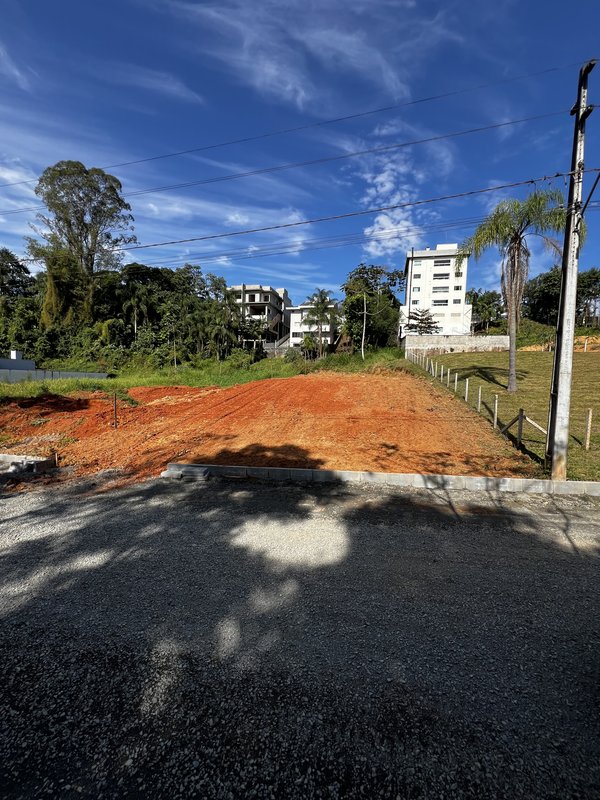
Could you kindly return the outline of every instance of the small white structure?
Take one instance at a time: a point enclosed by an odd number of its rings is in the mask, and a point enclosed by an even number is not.
[[[461,263],[457,266],[457,258],[460,251],[457,243],[438,244],[435,249],[412,250],[407,253],[405,268],[406,287],[405,302],[401,309],[401,321],[402,333],[405,334],[411,312],[426,309],[431,312],[439,327],[438,333],[444,335],[463,335],[471,333],[471,322],[472,306],[466,303],[466,292],[468,261],[468,255],[463,256]]]
[[[306,320],[313,306],[309,303],[305,303],[290,308],[290,345],[294,347],[301,347],[305,335],[311,335],[317,343],[318,337],[318,330],[315,324],[309,324]],[[323,324],[322,329],[322,340],[325,349],[333,345],[338,334],[338,325]],[[336,303],[331,303],[329,307],[334,311],[338,308]]]

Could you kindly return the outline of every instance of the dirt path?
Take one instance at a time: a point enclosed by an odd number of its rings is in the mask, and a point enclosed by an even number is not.
[[[483,421],[447,392],[406,373],[364,375],[321,373],[287,379],[272,379],[228,388],[138,387],[128,393],[139,405],[118,404],[119,429],[113,429],[112,400],[98,393],[66,398],[51,397],[14,401],[0,408],[0,426],[5,438],[3,449],[30,453],[57,452],[62,466],[73,466],[78,474],[87,474],[116,467],[137,478],[158,474],[169,461],[265,465],[379,471],[438,473],[473,475],[532,475],[535,465],[519,454]]]

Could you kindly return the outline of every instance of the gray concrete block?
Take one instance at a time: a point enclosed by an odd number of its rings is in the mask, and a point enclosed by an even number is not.
[[[545,493],[552,494],[552,481],[541,479],[522,479],[522,486],[520,490],[525,493]]]
[[[289,472],[290,474],[290,480],[300,482],[312,482],[313,480],[312,473],[313,475],[313,470],[309,469],[295,468],[290,468]]]
[[[254,467],[248,466],[246,469],[247,477],[256,478],[266,480],[269,476],[269,469],[266,467]]]
[[[318,483],[327,482],[334,482],[337,480],[335,471],[331,470],[312,470],[312,477],[313,481]]]
[[[279,481],[284,480],[291,480],[291,470],[288,468],[268,468],[268,478]]]

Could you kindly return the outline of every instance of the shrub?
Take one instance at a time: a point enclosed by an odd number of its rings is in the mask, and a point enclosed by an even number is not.
[[[304,361],[304,357],[300,349],[293,347],[289,347],[286,352],[284,356],[284,361],[288,363],[298,364]]]

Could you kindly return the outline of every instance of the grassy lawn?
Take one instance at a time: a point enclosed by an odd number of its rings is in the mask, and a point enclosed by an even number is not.
[[[458,395],[464,399],[465,379],[469,378],[469,405],[475,407],[477,403],[478,387],[482,387],[482,413],[491,420],[493,416],[494,394],[498,395],[498,416],[499,426],[506,424],[517,415],[519,408],[523,408],[527,415],[546,429],[553,354],[538,352],[517,352],[518,390],[516,394],[507,394],[508,352],[498,353],[472,353],[446,354],[433,359],[451,371],[451,392],[454,384],[454,373],[458,372]],[[600,480],[600,352],[574,353],[574,371],[571,412],[568,478],[580,480]],[[545,447],[545,436],[526,422],[523,433],[523,446],[534,458],[543,459]],[[583,448],[587,409],[593,408],[591,449],[587,452]],[[516,434],[516,426],[510,430]]]
[[[24,381],[16,384],[0,383],[0,402],[7,399],[34,397],[46,394],[64,395],[80,391],[101,391],[118,394],[124,397],[128,389],[137,386],[179,385],[196,387],[213,386],[225,387],[263,379],[288,377],[320,370],[351,372],[367,371],[380,367],[398,368],[406,365],[401,352],[393,347],[367,353],[364,363],[359,353],[326,356],[322,360],[294,363],[287,362],[280,358],[262,360],[245,368],[234,367],[226,362],[207,361],[203,368],[199,369],[186,366],[152,371],[125,371],[117,377],[108,379],[62,379],[43,381]]]

